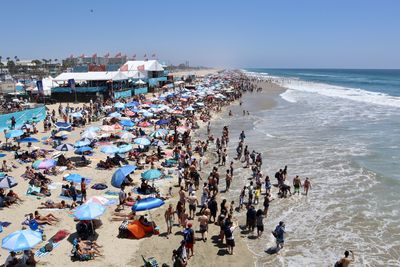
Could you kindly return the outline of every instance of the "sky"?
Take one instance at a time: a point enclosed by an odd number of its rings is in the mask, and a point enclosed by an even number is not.
[[[177,64],[187,61],[193,66],[233,67],[308,68],[400,68],[400,1],[394,0],[249,0],[211,0],[191,1],[175,0],[163,1],[159,0],[147,1],[121,0],[2,0],[0,11],[1,34],[0,43],[0,55],[4,58],[17,56],[21,59],[64,58],[83,54],[90,55],[97,53],[98,57],[109,52],[112,56],[120,51],[130,57],[136,54],[138,58],[155,53],[157,58],[173,64]]]

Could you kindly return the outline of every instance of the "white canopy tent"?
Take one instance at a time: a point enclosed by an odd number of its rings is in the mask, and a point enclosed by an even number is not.
[[[125,74],[121,72],[117,71],[111,71],[109,72],[69,72],[63,73],[54,78],[53,81],[60,82],[65,82],[71,79],[73,79],[77,82],[88,81],[105,81],[110,80],[117,81],[126,80],[130,78]]]
[[[124,73],[132,73],[136,72],[140,73],[141,77],[136,77],[137,78],[144,78],[148,76],[146,72],[153,71],[164,71],[164,69],[161,63],[160,64],[157,60],[153,60],[143,61],[140,60],[136,61],[128,61],[118,70]],[[135,78],[135,77],[131,77],[133,78]]]

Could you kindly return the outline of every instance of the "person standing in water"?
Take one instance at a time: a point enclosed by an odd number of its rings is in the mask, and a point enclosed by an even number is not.
[[[303,185],[304,189],[304,191],[307,197],[309,189],[311,189],[311,183],[308,177],[306,177],[306,178]]]
[[[294,193],[295,196],[296,192],[299,196],[300,194],[301,181],[300,178],[297,174],[293,179]]]
[[[337,267],[347,267],[351,264],[350,263],[354,262],[355,258],[354,259],[354,254],[351,250],[349,251],[345,251],[344,255],[346,256],[342,258],[338,261],[336,263],[334,266]],[[350,252],[351,254],[351,258],[349,258]]]
[[[285,223],[282,221],[280,221],[278,225],[277,225],[275,229],[272,233],[274,236],[276,240],[276,246],[278,250],[283,248],[284,244],[284,236],[286,232],[285,231]]]

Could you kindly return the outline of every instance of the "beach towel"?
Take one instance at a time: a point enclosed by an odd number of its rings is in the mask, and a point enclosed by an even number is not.
[[[104,193],[107,195],[111,195],[118,196],[119,194],[119,192],[111,191],[109,190]]]
[[[59,198],[63,200],[72,201],[72,198],[67,196],[59,195]],[[77,196],[77,201],[81,201],[82,199],[82,195],[80,194],[78,195]]]
[[[42,247],[36,251],[34,255],[38,258],[43,257],[49,254],[52,251],[49,251],[49,252],[45,250],[45,246]],[[53,250],[59,246],[61,244],[59,243],[53,243]]]
[[[68,235],[69,237],[70,232],[66,230],[59,230],[58,232],[49,239],[49,242],[57,243],[61,241],[67,237]]]
[[[39,187],[37,187],[32,185],[30,186],[29,186],[27,190],[26,195],[29,195],[37,197],[38,196],[34,194],[36,193],[40,194],[40,192],[41,188]]]

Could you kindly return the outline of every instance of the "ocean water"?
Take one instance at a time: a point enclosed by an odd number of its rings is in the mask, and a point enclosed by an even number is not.
[[[246,71],[251,75],[268,79],[272,77],[287,90],[275,98],[277,105],[271,109],[264,109],[256,105],[264,94],[248,93],[244,96],[243,106],[233,107],[234,117],[217,123],[215,129],[220,129],[224,124],[229,125],[231,133],[230,155],[234,155],[234,151],[240,131],[245,130],[247,135],[246,142],[250,148],[263,153],[264,162],[262,172],[269,175],[274,184],[274,172],[288,164],[288,177],[290,185],[295,174],[303,179],[309,176],[313,186],[309,196],[296,196],[285,199],[276,199],[271,203],[269,215],[265,222],[265,232],[261,239],[255,240],[250,238],[246,241],[249,247],[257,256],[257,266],[332,266],[343,254],[344,250],[354,250],[356,257],[355,266],[400,266],[400,212],[399,208],[400,176],[400,70],[284,70],[252,69]],[[270,232],[280,220],[285,221],[288,233],[286,247],[277,255],[267,255],[264,250],[274,245],[274,241]],[[248,171],[239,168],[236,172],[234,183],[236,191],[231,193],[231,197],[236,196],[243,185],[247,183]],[[241,109],[250,110],[250,116],[241,116]]]

